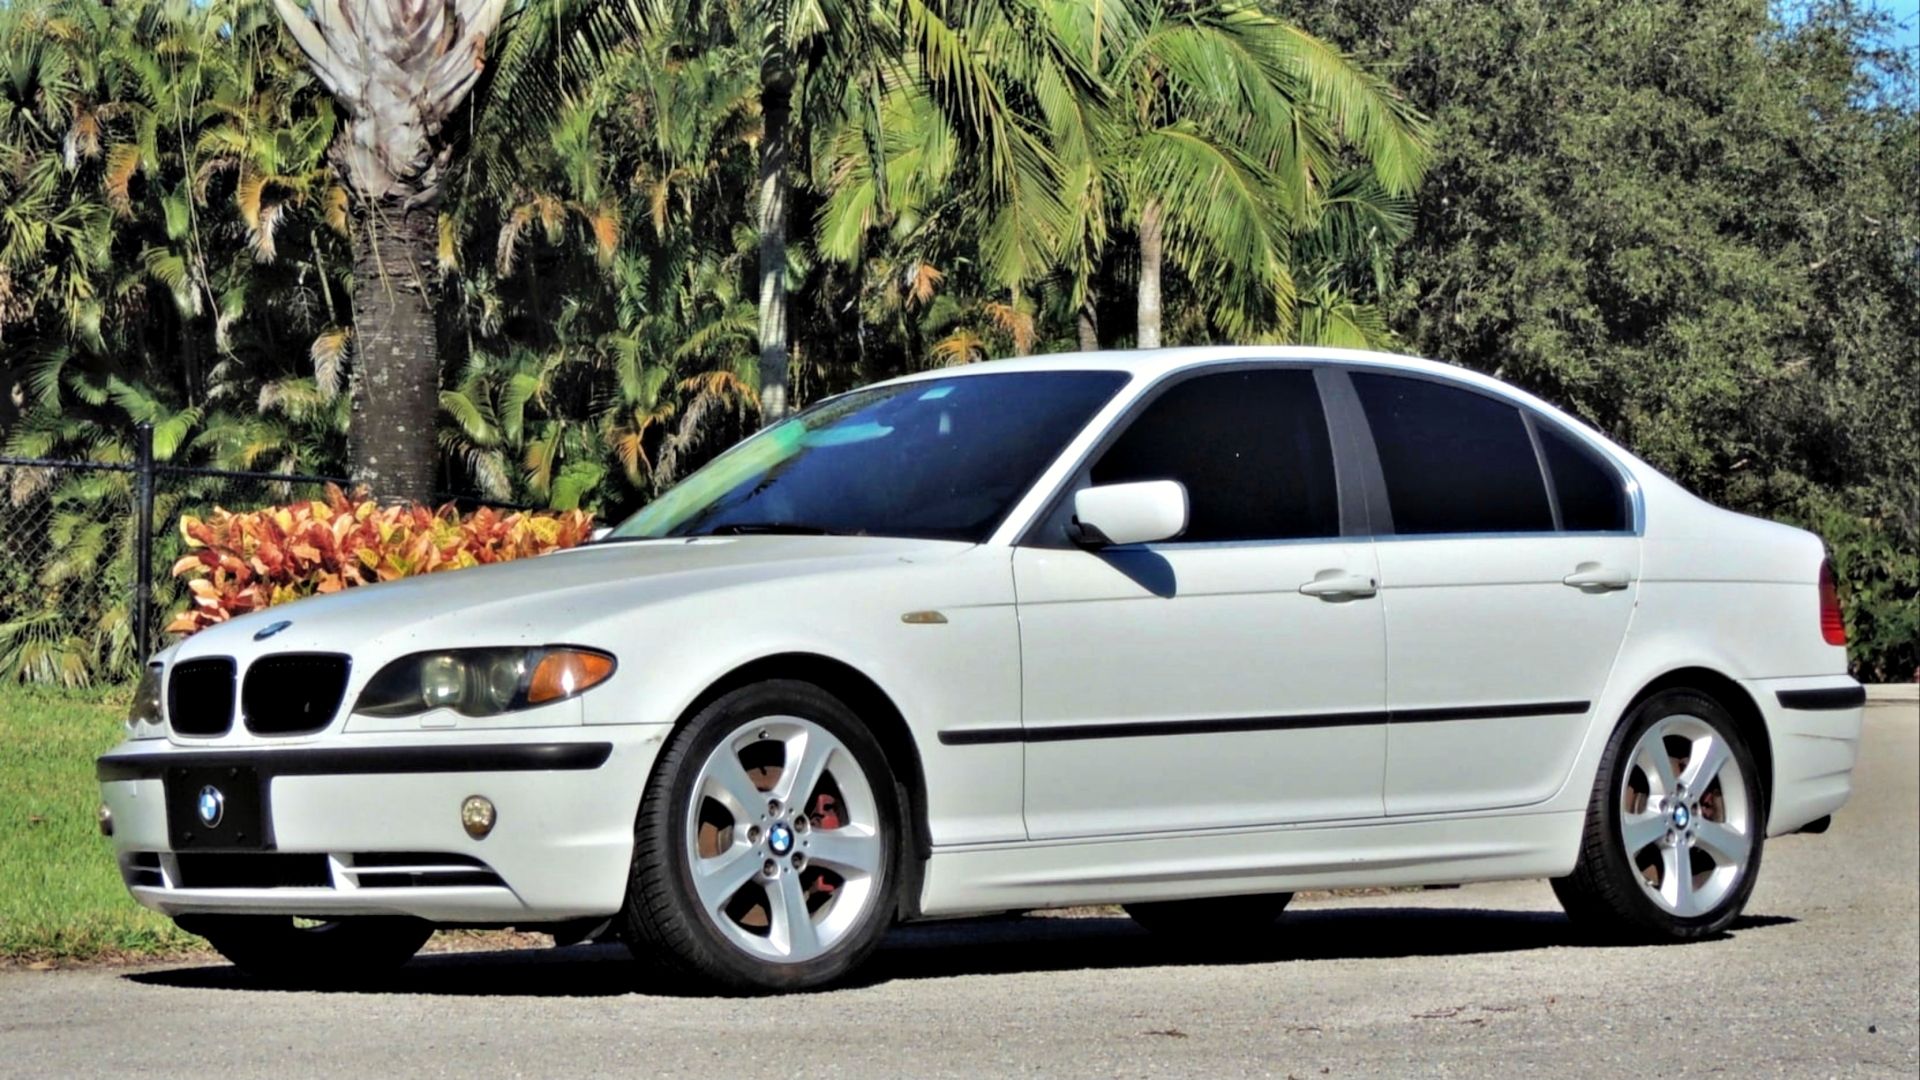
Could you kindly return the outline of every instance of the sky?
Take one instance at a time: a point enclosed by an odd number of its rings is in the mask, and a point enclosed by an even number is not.
[[[1867,6],[1889,13],[1899,25],[1886,43],[1912,51],[1920,47],[1920,0],[1872,0]]]

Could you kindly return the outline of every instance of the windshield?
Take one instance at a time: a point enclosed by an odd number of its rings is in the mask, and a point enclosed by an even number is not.
[[[1052,371],[959,376],[871,388],[833,398],[742,441],[613,529],[609,540],[748,533],[809,533],[984,540],[1045,467],[1128,378],[1115,371]]]

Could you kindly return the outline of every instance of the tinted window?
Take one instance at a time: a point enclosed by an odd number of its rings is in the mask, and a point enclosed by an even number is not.
[[[984,540],[1018,498],[1128,377],[1120,372],[1070,371],[959,376],[878,387],[834,398],[747,439],[691,475],[613,530],[612,540],[720,534],[823,533]]]
[[[1189,526],[1179,539],[1194,542],[1332,536],[1339,534],[1337,490],[1328,430],[1313,374],[1305,369],[1232,371],[1190,378],[1170,388],[1147,407],[1091,469],[1095,485],[1161,479],[1176,479],[1186,486],[1190,506]]]
[[[1477,393],[1426,380],[1356,372],[1352,377],[1378,449],[1396,534],[1551,531],[1554,523],[1539,463],[1518,408]]]
[[[1587,447],[1578,443],[1551,423],[1536,421],[1535,426],[1560,507],[1563,528],[1570,531],[1619,531],[1629,529],[1626,495],[1619,474]]]

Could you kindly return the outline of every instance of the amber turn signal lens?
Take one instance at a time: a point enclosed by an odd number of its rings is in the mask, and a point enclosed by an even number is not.
[[[570,697],[602,682],[614,672],[614,662],[611,657],[598,653],[569,650],[554,650],[546,653],[540,660],[530,680],[526,700],[530,706]]]

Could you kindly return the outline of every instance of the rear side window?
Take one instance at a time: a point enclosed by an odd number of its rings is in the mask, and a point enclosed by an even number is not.
[[[1563,529],[1570,531],[1624,531],[1630,529],[1626,493],[1619,474],[1592,451],[1552,424],[1537,421],[1535,426],[1560,507]]]
[[[1382,469],[1396,534],[1553,532],[1553,516],[1538,458],[1518,408],[1487,396],[1433,381],[1356,371],[1351,377],[1370,426]]]
[[[1173,386],[1149,404],[1090,470],[1095,485],[1166,479],[1179,480],[1187,489],[1191,515],[1182,542],[1201,542],[1322,537],[1339,534],[1338,496],[1328,427],[1313,374],[1300,368],[1224,372],[1194,377]]]

